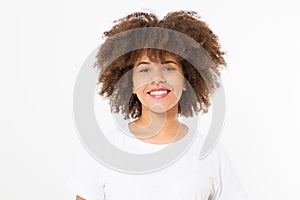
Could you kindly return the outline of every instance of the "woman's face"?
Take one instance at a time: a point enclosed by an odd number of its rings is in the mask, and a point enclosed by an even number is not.
[[[173,108],[178,108],[178,103],[182,93],[182,90],[186,90],[185,89],[183,70],[179,60],[176,57],[169,53],[165,53],[164,61],[155,62],[151,61],[144,52],[136,62],[135,62],[133,70],[133,91],[137,96],[142,104],[143,108],[159,113],[167,112],[169,110]]]

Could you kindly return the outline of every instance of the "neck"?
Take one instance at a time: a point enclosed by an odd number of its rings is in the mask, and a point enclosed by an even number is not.
[[[157,137],[163,137],[170,136],[175,134],[175,136],[180,128],[181,124],[178,120],[178,105],[177,105],[172,108],[166,112],[162,113],[160,113],[154,112],[142,106],[142,113],[141,117],[132,124],[135,133],[138,137],[143,138],[148,138],[156,136]]]
[[[178,123],[178,106],[175,106],[166,112],[159,113],[151,111],[143,106],[142,107],[142,114],[138,121],[139,121],[139,124],[146,127],[149,126],[156,124],[162,125],[160,126],[162,127],[168,127]]]

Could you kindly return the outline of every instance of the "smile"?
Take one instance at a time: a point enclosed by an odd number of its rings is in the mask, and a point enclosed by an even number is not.
[[[163,89],[155,89],[153,90],[149,91],[151,92],[146,92],[153,98],[158,99],[166,97],[170,91],[171,90]]]

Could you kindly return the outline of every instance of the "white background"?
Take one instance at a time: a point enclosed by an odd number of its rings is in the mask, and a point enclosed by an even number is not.
[[[226,120],[221,141],[231,157],[249,199],[254,200],[289,200],[300,199],[300,162],[299,158],[300,124],[299,88],[300,84],[299,71],[300,36],[298,2],[289,0],[283,1],[268,0],[264,1],[255,0],[247,1],[232,0],[182,1],[167,0],[153,1],[138,0],[124,1],[109,0],[105,4],[98,1],[57,0],[47,1],[30,0],[24,1],[17,0],[1,2],[0,9],[1,32],[0,87],[1,100],[0,109],[0,158],[0,198],[12,200],[27,199],[45,200],[60,199],[73,199],[72,195],[65,189],[64,185],[74,166],[78,155],[84,151],[75,130],[72,109],[72,97],[74,84],[80,67],[87,57],[101,42],[102,33],[112,26],[112,21],[135,11],[152,11],[162,16],[169,11],[185,9],[196,10],[219,37],[222,47],[227,53],[228,69],[224,70],[222,79],[224,84],[227,104]]]

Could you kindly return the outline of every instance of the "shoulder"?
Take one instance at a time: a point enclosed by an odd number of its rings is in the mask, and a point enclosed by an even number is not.
[[[211,160],[213,164],[214,172],[214,179],[213,183],[214,187],[214,194],[217,200],[218,199],[233,199],[242,200],[246,199],[246,195],[244,190],[240,182],[239,178],[232,161],[228,153],[222,144],[218,143],[217,143],[214,148],[208,156]]]
[[[102,188],[104,183],[105,177],[103,172],[104,166],[102,165],[98,162],[90,155],[86,152],[81,155],[75,165],[66,183],[66,188],[72,193],[82,197],[85,199],[98,199],[102,196],[103,196],[102,192],[103,191],[98,188]]]
[[[219,172],[227,166],[228,167],[233,168],[232,162],[228,153],[224,146],[219,142],[217,142],[211,149],[207,155],[207,156],[203,158],[199,153],[199,159],[208,159],[213,165],[217,172]]]

